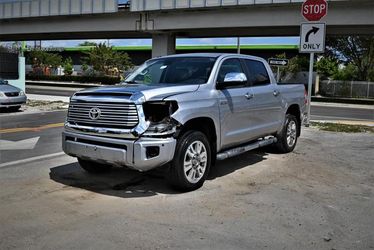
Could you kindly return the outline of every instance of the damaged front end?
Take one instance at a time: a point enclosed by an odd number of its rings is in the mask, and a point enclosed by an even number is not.
[[[148,137],[170,137],[175,135],[178,130],[181,126],[179,122],[172,118],[172,114],[178,110],[178,105],[176,101],[154,101],[150,102],[143,103],[143,110],[145,117],[145,119],[148,124],[148,129],[141,136]]]

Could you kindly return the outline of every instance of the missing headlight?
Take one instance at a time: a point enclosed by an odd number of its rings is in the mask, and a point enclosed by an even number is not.
[[[176,133],[176,127],[178,126],[178,122],[171,118],[171,116],[178,108],[177,102],[173,101],[167,101],[165,102],[148,102],[143,104],[143,108],[146,120],[150,123],[148,130],[142,135],[147,136],[167,136]]]
[[[143,104],[143,108],[145,115],[146,120],[152,122],[150,123],[157,122],[155,123],[160,122],[166,118],[170,117],[178,108],[177,102],[173,101],[167,101],[165,102],[147,102]]]

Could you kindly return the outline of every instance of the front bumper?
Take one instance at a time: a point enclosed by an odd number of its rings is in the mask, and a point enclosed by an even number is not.
[[[0,97],[0,107],[2,108],[6,107],[4,108],[12,107],[21,106],[21,105],[26,103],[27,99],[27,98],[24,94],[23,96],[13,97]]]
[[[102,163],[120,166],[124,166],[141,171],[146,171],[170,162],[173,159],[176,145],[176,140],[173,138],[140,138],[136,140],[130,140],[114,138],[110,138],[98,136],[88,135],[64,131],[62,137],[62,141],[63,151],[67,154],[71,156]],[[147,152],[151,149],[153,150],[158,148],[158,153],[148,154]]]

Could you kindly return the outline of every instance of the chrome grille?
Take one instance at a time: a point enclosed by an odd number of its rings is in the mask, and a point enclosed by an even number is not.
[[[92,102],[80,101],[72,100],[69,106],[67,122],[78,125],[98,127],[113,128],[131,128],[135,127],[138,123],[138,117],[136,105],[131,103],[108,103]],[[89,112],[93,110],[96,111],[99,109],[99,114],[97,118],[96,117],[95,112],[91,112],[91,117]]]

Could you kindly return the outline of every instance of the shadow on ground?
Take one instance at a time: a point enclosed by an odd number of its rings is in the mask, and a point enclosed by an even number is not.
[[[153,196],[159,194],[175,194],[179,193],[167,184],[166,174],[168,167],[166,166],[150,171],[143,173],[125,168],[113,168],[112,172],[98,175],[88,173],[81,169],[78,163],[72,163],[56,167],[50,169],[50,178],[57,182],[65,185],[83,189],[106,195],[115,196],[125,198],[142,197]],[[217,161],[216,165],[212,167],[207,180],[213,180],[219,177],[227,175],[245,167],[250,167],[255,164],[264,160],[267,153],[263,150],[249,152],[229,159],[221,161]]]
[[[4,107],[0,108],[0,114],[3,113],[3,114],[18,113],[22,113],[23,111],[22,109],[18,108],[8,107],[10,108],[2,108]]]

